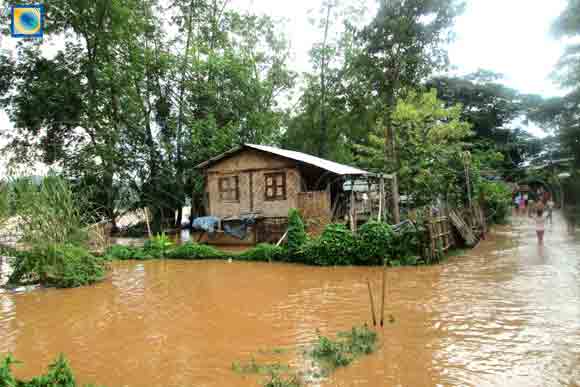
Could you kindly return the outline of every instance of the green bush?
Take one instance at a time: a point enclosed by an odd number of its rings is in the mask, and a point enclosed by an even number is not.
[[[480,185],[479,189],[484,196],[486,203],[488,215],[491,215],[491,222],[498,224],[505,224],[511,212],[512,204],[512,192],[506,184],[498,182],[483,181]]]
[[[390,256],[393,242],[394,234],[391,226],[385,223],[374,221],[370,221],[361,227],[358,234],[358,241],[357,254],[358,262],[356,263],[367,265],[379,265],[383,264],[384,260]]]
[[[91,255],[85,248],[72,245],[54,245],[47,247],[38,247],[26,252],[17,253],[12,259],[13,272],[9,279],[9,283],[16,284],[24,282],[38,282],[46,286],[65,288],[77,287],[94,283],[105,278],[106,264],[105,259]]]
[[[144,250],[148,252],[155,257],[164,258],[169,249],[173,246],[173,243],[169,237],[165,233],[161,233],[149,238],[144,245]]]
[[[288,251],[292,254],[298,252],[302,246],[306,243],[307,239],[307,235],[305,229],[303,221],[297,209],[290,209],[288,217],[288,224],[287,245]]]
[[[9,355],[0,362],[0,387],[77,387],[77,383],[70,367],[63,355],[59,355],[56,361],[49,365],[48,372],[44,375],[32,378],[30,381],[18,380],[13,376],[11,368],[13,364],[17,364],[17,361]],[[86,387],[90,387],[88,384]]]
[[[191,242],[188,242],[181,245],[179,245],[167,251],[165,257],[173,259],[210,259],[221,258],[225,257],[225,254],[217,249],[211,246],[199,244]]]
[[[150,251],[146,251],[145,249],[136,247],[119,245],[113,245],[106,251],[105,258],[109,260],[145,260],[157,258],[160,258],[160,256],[154,254]]]
[[[389,263],[394,266],[405,265],[415,265],[421,262],[419,257],[422,240],[424,236],[424,230],[420,227],[416,229],[410,225],[397,232],[393,233],[393,237],[391,243],[391,247],[389,257]]]
[[[241,254],[240,253],[240,258],[252,261],[264,261],[268,262],[281,261],[286,260],[287,257],[286,250],[282,247],[269,244],[258,244],[257,246]]]
[[[321,236],[306,243],[300,251],[298,259],[305,263],[322,266],[343,265],[354,264],[356,255],[357,240],[349,229],[344,224],[328,224],[325,228]]]

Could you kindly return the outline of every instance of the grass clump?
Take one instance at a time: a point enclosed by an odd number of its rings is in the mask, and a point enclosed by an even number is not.
[[[255,247],[249,250],[244,252],[239,256],[241,259],[253,261],[261,261],[265,262],[286,261],[286,250],[282,247],[264,243],[263,244],[259,244]]]
[[[273,373],[269,377],[269,379],[264,382],[263,387],[299,387],[304,386],[300,380],[297,376],[293,375],[286,377],[284,377],[278,374]]]
[[[322,367],[328,370],[332,370],[341,367],[347,366],[353,362],[356,358],[373,353],[376,349],[377,336],[376,333],[365,326],[361,327],[353,327],[351,331],[344,332],[340,332],[335,340],[319,335],[318,340],[310,354],[314,359],[321,363]]]
[[[244,363],[234,362],[232,365],[232,370],[238,373],[247,374],[278,374],[282,372],[286,372],[291,368],[287,365],[283,364],[277,362],[268,364],[261,364],[256,362],[255,358],[252,357],[248,363],[242,364]]]

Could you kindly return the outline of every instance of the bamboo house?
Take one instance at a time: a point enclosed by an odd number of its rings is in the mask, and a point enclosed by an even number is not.
[[[220,219],[218,236],[214,238],[213,243],[228,243],[228,238],[221,235],[225,225],[242,221],[251,216],[255,222],[243,243],[276,242],[286,232],[288,211],[292,208],[298,208],[312,231],[322,227],[334,219],[344,219],[356,204],[358,196],[353,195],[357,190],[347,191],[345,182],[356,182],[360,185],[362,181],[368,181],[368,187],[370,192],[372,173],[353,167],[299,152],[281,149],[275,147],[250,144],[245,144],[199,164],[196,168],[203,171],[205,178],[205,194],[204,203],[207,215]],[[240,240],[230,242],[240,244]]]

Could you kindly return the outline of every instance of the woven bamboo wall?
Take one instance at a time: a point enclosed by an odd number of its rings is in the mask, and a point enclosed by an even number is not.
[[[303,192],[298,194],[298,208],[302,216],[305,221],[308,233],[312,236],[320,235],[324,229],[326,225],[330,223],[332,216],[330,191],[313,191],[311,192]]]

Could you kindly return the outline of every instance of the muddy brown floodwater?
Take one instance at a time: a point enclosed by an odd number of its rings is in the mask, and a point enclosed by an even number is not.
[[[0,293],[0,354],[10,352],[25,363],[16,369],[19,376],[26,377],[38,374],[62,351],[69,359],[80,380],[110,386],[257,386],[260,378],[232,372],[232,361],[247,361],[255,353],[257,358],[288,362],[302,370],[306,363],[298,348],[313,342],[318,328],[322,334],[332,334],[369,321],[369,307],[365,278],[375,279],[375,293],[380,294],[380,271],[375,268],[320,268],[295,265],[217,261],[152,261],[116,263],[109,280],[95,286],[69,290],[42,289]],[[513,227],[500,227],[476,248],[434,267],[388,269],[388,296],[387,311],[395,320],[380,331],[380,350],[334,373],[319,385],[333,386],[580,386],[580,238],[566,234],[557,216],[558,224],[547,230],[545,247],[536,246],[532,222],[516,219]],[[279,355],[259,355],[259,351],[285,347],[288,351]]]

